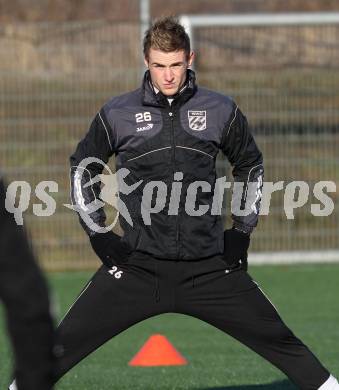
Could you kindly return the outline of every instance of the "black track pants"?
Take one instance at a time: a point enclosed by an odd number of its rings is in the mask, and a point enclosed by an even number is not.
[[[152,316],[169,312],[183,313],[206,321],[235,338],[262,356],[281,370],[301,389],[317,389],[327,380],[330,374],[304,344],[286,327],[273,306],[247,272],[240,270],[227,272],[225,263],[220,255],[196,261],[183,261],[161,260],[135,252],[130,257],[127,263],[117,266],[117,270],[110,272],[104,265],[99,269],[85,287],[58,327],[58,345],[59,354],[56,380],[86,356],[111,338],[132,325]]]

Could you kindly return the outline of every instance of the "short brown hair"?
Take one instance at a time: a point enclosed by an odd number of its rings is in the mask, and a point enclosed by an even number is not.
[[[145,33],[143,44],[143,50],[145,58],[148,60],[150,48],[167,52],[183,50],[188,58],[190,54],[190,39],[183,26],[179,22],[177,18],[173,16],[167,16],[156,20],[152,25]]]

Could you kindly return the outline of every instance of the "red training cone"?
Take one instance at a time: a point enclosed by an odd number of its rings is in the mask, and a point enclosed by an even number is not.
[[[159,334],[155,334],[150,337],[135,356],[132,359],[128,364],[131,366],[160,366],[181,365],[185,365],[189,362],[178,352],[168,340],[165,336]]]

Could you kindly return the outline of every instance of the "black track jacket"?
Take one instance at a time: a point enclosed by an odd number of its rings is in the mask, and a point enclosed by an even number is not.
[[[251,232],[257,223],[261,193],[263,169],[261,153],[248,129],[246,118],[231,98],[196,85],[194,71],[188,70],[185,86],[175,95],[171,105],[161,92],[155,93],[147,70],[141,88],[109,100],[96,115],[86,136],[81,140],[71,158],[71,191],[72,203],[78,207],[79,214],[86,211],[86,205],[100,199],[100,181],[96,181],[97,175],[102,173],[103,165],[95,161],[77,170],[83,158],[94,157],[106,163],[114,153],[116,160],[116,170],[124,168],[130,172],[122,179],[129,186],[141,181],[140,185],[129,194],[119,192],[119,198],[125,205],[133,222],[133,227],[120,212],[119,220],[124,232],[123,240],[134,249],[161,258],[190,260],[223,253],[223,223],[220,215],[215,215],[211,212],[216,178],[216,157],[220,149],[232,164],[234,181],[244,183],[244,191],[239,195],[243,203],[246,199],[248,183],[257,183],[256,197],[249,214],[244,216],[232,214],[234,226],[244,231]],[[89,213],[91,224],[80,219],[83,227],[89,235],[95,234],[94,224],[104,226],[106,217],[103,208]],[[144,187],[155,181],[165,183],[154,189],[152,201],[147,202],[143,196]],[[156,206],[157,190],[159,202],[157,212],[151,214],[151,225],[145,223],[142,210]],[[200,212],[199,208],[209,208],[205,213]],[[181,186],[181,194],[173,183]],[[173,203],[169,209],[171,191]],[[177,208],[172,206],[178,198]],[[187,198],[192,201],[187,207]]]

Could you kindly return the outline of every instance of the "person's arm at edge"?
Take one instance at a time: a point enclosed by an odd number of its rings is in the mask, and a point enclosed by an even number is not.
[[[233,225],[232,229],[225,230],[224,235],[224,250],[225,256],[231,264],[240,259],[246,264],[245,268],[247,269],[247,251],[249,246],[251,233],[257,225],[260,207],[264,171],[262,154],[257,146],[253,137],[248,128],[247,120],[237,105],[233,102],[233,108],[230,116],[224,128],[221,143],[221,149],[229,161],[233,168],[232,172],[235,183],[239,183],[243,186],[241,191],[234,191],[234,196],[239,199],[232,199],[232,203],[239,204],[245,207],[246,204],[247,215],[237,215],[232,212]]]
[[[0,178],[0,248],[1,252],[0,269],[0,296],[6,308],[8,330],[13,346],[15,365],[14,375],[18,389],[30,390],[37,389],[46,390],[52,388],[54,363],[53,349],[54,337],[54,328],[51,316],[47,285],[30,249],[25,231],[21,226],[16,225],[13,215],[7,212],[4,205],[6,193],[4,182]]]
[[[103,170],[103,166],[116,151],[116,137],[113,129],[106,117],[105,109],[103,107],[95,116],[86,135],[78,144],[75,151],[70,158],[70,163],[71,167],[70,172],[71,198],[72,204],[76,206],[81,225],[89,237],[93,249],[104,265],[110,268],[120,261],[124,261],[130,252],[130,248],[122,242],[120,236],[112,232],[105,229],[106,216],[103,207],[98,207],[96,211],[90,212],[88,208],[88,204],[97,202],[100,194],[100,180],[88,186],[86,184],[91,183]],[[95,161],[87,163],[82,167],[82,161],[89,158],[94,158],[100,160],[101,164]]]

